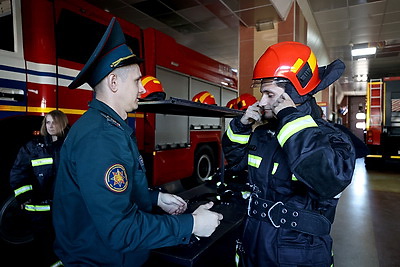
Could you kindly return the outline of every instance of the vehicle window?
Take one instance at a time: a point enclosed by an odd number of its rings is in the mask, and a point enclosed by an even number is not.
[[[13,21],[13,17],[11,0],[0,0],[0,49],[3,50],[14,52],[14,38]]]
[[[62,9],[59,19],[56,26],[56,33],[57,51],[58,57],[67,60],[80,63],[85,64],[96,47],[105,31],[107,26],[101,24],[75,13],[65,9]],[[135,54],[140,55],[139,46],[139,41],[131,36],[125,35],[127,43]]]

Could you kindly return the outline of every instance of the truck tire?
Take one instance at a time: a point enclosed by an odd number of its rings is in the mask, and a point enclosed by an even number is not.
[[[30,228],[29,218],[26,217],[25,213],[21,210],[19,205],[14,196],[10,196],[3,204],[0,211],[0,237],[7,243],[18,245],[24,244],[32,242],[34,238],[32,232]]]
[[[204,183],[209,177],[213,175],[216,169],[217,162],[216,164],[215,160],[215,157],[212,148],[208,145],[204,145],[199,147],[195,153],[194,158],[194,172],[193,177],[198,184]]]

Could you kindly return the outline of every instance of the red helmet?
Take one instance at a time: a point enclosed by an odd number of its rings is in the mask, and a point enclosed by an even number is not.
[[[320,82],[316,57],[309,47],[301,43],[295,42],[281,42],[269,47],[259,59],[254,69],[253,76],[253,80],[268,78],[286,78],[292,83],[299,95],[305,95],[317,87]]]
[[[250,106],[254,104],[257,100],[253,95],[246,93],[241,95],[240,95],[237,100],[237,109],[241,110],[245,110]]]
[[[238,109],[237,105],[238,99],[239,98],[234,98],[227,102],[226,107],[233,109]]]
[[[214,105],[216,105],[215,99],[213,95],[207,91],[203,91],[195,95],[192,99],[193,102],[197,102],[205,104]]]
[[[165,100],[166,94],[160,81],[156,78],[148,75],[141,78],[142,84],[146,91],[146,92],[140,95],[140,100],[149,101]]]

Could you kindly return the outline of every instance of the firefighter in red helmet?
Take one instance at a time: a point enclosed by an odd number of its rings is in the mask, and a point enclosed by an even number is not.
[[[238,109],[237,105],[238,99],[239,98],[234,98],[227,102],[226,107],[233,109]]]
[[[210,92],[206,91],[203,91],[195,95],[192,99],[193,102],[195,102],[212,105],[216,105],[216,102],[214,97]]]
[[[152,76],[148,75],[147,75],[141,78],[141,80],[142,84],[146,91],[145,93],[141,94],[139,99],[142,101],[152,101],[165,100],[166,96],[166,94],[162,85],[160,81],[156,78]]]
[[[309,46],[295,42],[282,42],[269,47],[256,63],[253,75],[254,85],[259,87],[261,94],[260,100],[249,106],[243,115],[233,119],[223,137],[223,148],[229,168],[238,170],[246,168],[248,172],[248,181],[253,191],[249,201],[248,212],[242,237],[238,242],[239,264],[243,266],[314,266],[327,267],[333,265],[332,242],[330,231],[340,193],[350,184],[355,164],[355,151],[350,139],[346,134],[321,118],[320,112],[313,96],[316,92],[327,87],[340,77],[345,67],[342,61],[337,60],[324,67],[318,67],[317,61]],[[252,129],[253,124],[261,121],[265,122]]]

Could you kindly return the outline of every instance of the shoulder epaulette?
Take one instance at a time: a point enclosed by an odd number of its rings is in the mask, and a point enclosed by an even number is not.
[[[111,124],[121,129],[123,129],[120,123],[118,122],[110,116],[106,114],[102,113],[100,114]]]

